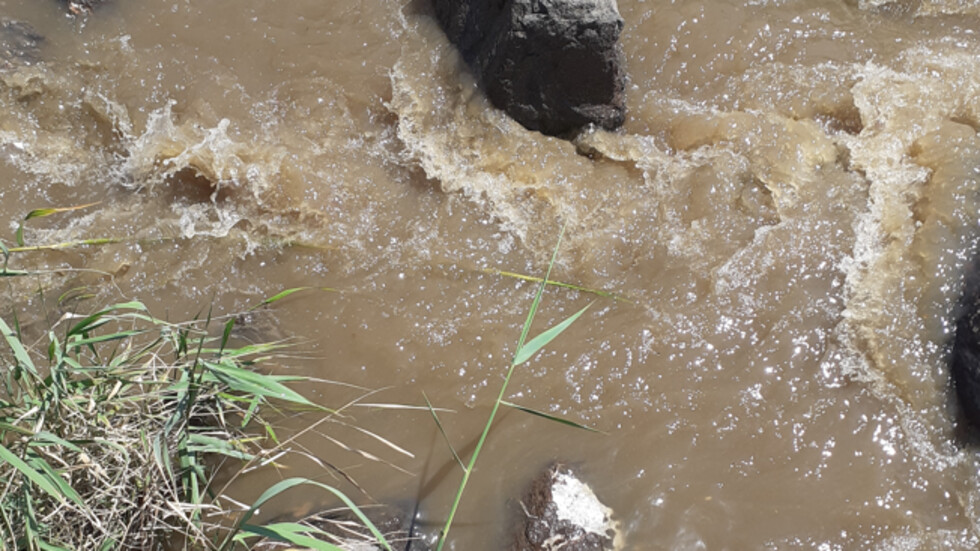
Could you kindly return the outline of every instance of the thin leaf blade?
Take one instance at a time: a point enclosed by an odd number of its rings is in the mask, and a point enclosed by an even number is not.
[[[294,487],[301,485],[310,485],[319,487],[331,493],[343,502],[372,534],[386,551],[392,551],[386,539],[359,507],[342,492],[328,485],[305,478],[295,477],[280,481],[263,492],[247,511],[243,515],[235,529],[224,542],[220,549],[225,550],[231,542],[236,532],[246,525],[262,505],[274,497]]]
[[[538,335],[519,349],[514,357],[512,365],[518,365],[523,363],[529,359],[542,348],[554,340],[591,307],[595,303],[590,303],[580,310],[567,318],[558,324]]]
[[[93,202],[91,203],[68,207],[55,207],[35,209],[30,212],[25,216],[24,221],[27,221],[36,218],[46,217],[54,214],[79,210],[98,205],[102,202]]]
[[[244,369],[227,363],[219,362],[215,363],[206,361],[202,364],[220,380],[234,389],[253,394],[287,401],[317,408],[316,404],[279,382],[276,377],[265,375]]]
[[[457,453],[448,436],[436,412],[436,409],[433,407],[426,394],[423,391],[423,396],[429,411],[452,454],[454,458],[464,472],[467,470],[466,466]]]
[[[605,433],[597,429],[566,419],[524,406],[523,406],[506,401],[501,401],[501,404],[524,412],[533,415],[540,417],[565,425],[595,433],[605,434]]]
[[[344,549],[322,540],[306,535],[310,532],[323,533],[322,531],[316,530],[294,523],[278,523],[259,526],[248,524],[242,526],[242,531],[256,535],[274,539],[317,551],[345,551]]]
[[[71,496],[66,495],[43,474],[29,465],[19,457],[0,443],[0,460],[9,463],[19,472],[44,491],[62,503],[70,498],[80,506],[84,506],[76,494]]]
[[[12,350],[15,358],[20,365],[31,373],[37,376],[37,371],[32,360],[15,332],[0,317],[0,332]]]

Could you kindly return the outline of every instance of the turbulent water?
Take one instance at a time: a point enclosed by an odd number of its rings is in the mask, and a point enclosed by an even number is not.
[[[616,294],[622,301],[561,288],[547,292],[539,320],[541,328],[596,300],[589,313],[514,378],[510,400],[589,424],[607,434],[591,434],[511,411],[501,419],[467,491],[454,533],[454,550],[502,549],[509,539],[522,487],[553,458],[572,462],[619,517],[629,549],[974,549],[980,545],[980,455],[962,444],[947,386],[948,343],[963,274],[980,237],[980,2],[965,0],[621,0],[629,112],[623,130],[587,132],[571,143],[527,131],[488,104],[421,0],[311,0],[111,1],[86,18],[70,19],[56,1],[0,0],[0,17],[26,22],[45,37],[37,58],[0,66],[0,236],[11,247],[18,222],[35,207],[99,204],[25,223],[27,246],[106,237],[119,243],[11,255],[10,266],[46,270],[38,277],[5,281],[0,315],[18,314],[27,330],[41,331],[64,311],[138,297],[162,316],[179,319],[202,311],[237,312],[287,287],[331,288],[297,295],[241,319],[241,339],[293,338],[298,348],[283,370],[378,390],[373,394],[324,382],[307,391],[328,404],[423,404],[422,392],[438,407],[456,448],[469,451],[495,397],[535,288],[499,271],[541,275],[563,224],[568,226],[553,279]],[[419,506],[420,527],[432,534],[442,522],[460,474],[427,412],[351,406],[348,425],[329,423],[300,440],[310,454],[346,471],[374,500]],[[329,504],[328,496],[309,491],[273,504],[266,517],[307,512]],[[283,472],[259,473],[235,491],[246,502]],[[323,465],[298,455],[287,461],[287,473],[322,477]],[[352,427],[373,431],[412,454],[409,458]],[[311,418],[282,422],[305,428]]]

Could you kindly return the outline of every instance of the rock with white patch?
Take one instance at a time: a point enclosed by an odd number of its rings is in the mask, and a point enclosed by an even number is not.
[[[512,548],[515,551],[617,551],[624,548],[618,523],[613,518],[613,511],[599,500],[592,489],[584,482],[566,465],[558,463],[548,469],[533,481],[521,502],[524,518]]]

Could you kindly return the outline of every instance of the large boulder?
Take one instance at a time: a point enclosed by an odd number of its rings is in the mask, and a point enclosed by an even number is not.
[[[952,382],[964,419],[975,428],[980,428],[980,255],[969,268],[962,298],[959,305],[960,311],[957,321],[950,366]]]
[[[624,76],[621,64],[622,56],[617,44],[623,23],[615,0],[432,0],[441,26],[475,73],[491,102],[528,128],[552,135],[569,135],[590,123],[610,130],[621,126],[625,117]]]
[[[618,522],[613,519],[613,511],[601,502],[590,487],[584,482],[566,464],[556,463],[532,481],[521,502],[523,521],[512,546],[512,551],[617,551],[624,548]]]

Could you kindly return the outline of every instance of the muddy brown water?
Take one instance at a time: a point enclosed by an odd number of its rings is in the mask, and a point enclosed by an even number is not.
[[[296,338],[298,358],[283,362],[282,370],[378,390],[374,394],[326,383],[303,386],[311,396],[335,407],[360,397],[361,403],[422,404],[423,391],[439,408],[456,447],[470,449],[497,393],[534,288],[488,269],[541,275],[562,223],[568,226],[554,278],[627,297],[623,302],[555,288],[547,292],[538,323],[542,328],[596,299],[588,315],[515,375],[510,400],[583,422],[608,434],[590,434],[511,411],[500,420],[464,499],[451,548],[459,550],[503,549],[523,485],[554,457],[577,464],[603,500],[618,512],[630,549],[973,549],[980,545],[978,450],[960,445],[947,393],[947,345],[963,270],[977,244],[980,149],[980,3],[961,0],[620,0],[628,80],[628,120],[621,132],[589,132],[573,144],[529,132],[488,106],[421,0],[111,1],[87,19],[69,19],[56,1],[0,0],[2,17],[27,22],[45,36],[38,63],[0,71],[0,239],[11,245],[17,221],[33,208],[100,202],[98,206],[27,223],[26,241],[37,244],[101,237],[127,238],[115,245],[12,255],[11,266],[49,269],[40,277],[4,282],[2,316],[17,312],[29,331],[59,317],[55,297],[82,286],[96,294],[77,309],[135,297],[172,319],[193,315],[210,303],[219,312],[236,312],[287,287],[336,288],[294,296],[243,320],[241,338]],[[414,454],[408,458],[344,424],[323,424],[323,434],[397,465],[384,466],[312,432],[300,441],[309,453],[347,471],[378,501],[420,505],[420,526],[433,533],[444,518],[460,475],[426,412],[352,406],[350,424],[375,432]],[[324,476],[322,466],[297,454],[282,472],[257,473],[236,486],[234,496],[246,502],[281,475]],[[297,491],[263,509],[266,519],[331,505],[323,492]],[[284,434],[310,425],[314,418],[283,419]]]

